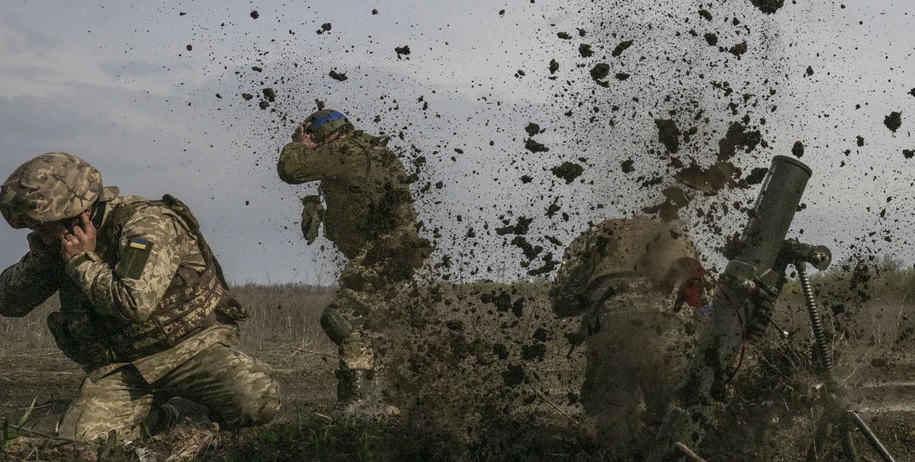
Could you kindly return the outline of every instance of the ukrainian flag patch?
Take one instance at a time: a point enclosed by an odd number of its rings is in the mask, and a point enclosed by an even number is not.
[[[129,279],[139,279],[142,275],[150,255],[154,244],[150,241],[138,238],[133,238],[128,241],[121,254],[121,257],[115,268],[115,272],[119,277]]]

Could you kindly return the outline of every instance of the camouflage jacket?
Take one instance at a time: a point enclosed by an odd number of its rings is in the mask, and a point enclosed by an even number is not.
[[[399,159],[386,146],[387,138],[374,137],[357,130],[349,134],[346,139],[332,141],[311,150],[301,143],[293,142],[284,146],[278,161],[278,174],[283,181],[293,184],[318,181],[327,206],[323,219],[325,235],[345,256],[351,260],[368,247],[389,241],[412,240],[411,248],[419,248],[428,254],[429,242],[418,237],[416,215],[409,185],[411,181]]]
[[[59,290],[61,311],[50,315],[48,321],[56,340],[65,353],[89,371],[99,369],[112,370],[112,365],[133,362],[148,379],[180,363],[170,364],[192,353],[187,346],[180,348],[181,354],[170,358],[167,351],[200,333],[213,331],[213,313],[218,305],[237,305],[228,293],[215,260],[208,257],[209,249],[191,224],[168,206],[136,196],[117,196],[107,202],[105,216],[98,231],[95,251],[79,254],[67,262],[62,261],[59,248],[42,246],[33,234],[29,236],[30,250],[21,260],[0,274],[0,315],[23,316]],[[221,332],[207,340],[197,339],[189,344],[202,348],[234,337],[231,332]],[[66,333],[62,339],[59,330],[62,325]],[[147,361],[153,355],[157,360]]]

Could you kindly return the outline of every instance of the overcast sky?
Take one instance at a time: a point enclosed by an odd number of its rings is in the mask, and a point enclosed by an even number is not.
[[[768,167],[773,155],[789,155],[798,140],[805,146],[801,160],[814,170],[791,234],[807,242],[828,245],[840,260],[855,254],[893,255],[912,266],[915,161],[903,153],[915,149],[915,4],[905,1],[838,2],[819,0],[791,3],[768,15],[748,1],[505,1],[421,2],[257,1],[171,2],[7,2],[0,14],[0,175],[4,178],[23,162],[42,152],[63,151],[85,158],[102,172],[106,185],[118,185],[123,193],[158,198],[170,192],[192,208],[232,282],[333,284],[339,256],[324,238],[307,247],[298,230],[299,197],[316,192],[315,185],[291,186],[278,181],[275,160],[297,122],[316,109],[315,99],[346,113],[367,131],[388,134],[410,169],[418,156],[427,160],[415,187],[420,218],[439,247],[435,259],[453,257],[453,279],[526,277],[525,270],[561,257],[563,246],[595,220],[631,214],[662,201],[661,191],[676,183],[654,119],[673,119],[683,132],[695,128],[678,154],[686,163],[712,164],[728,126],[742,120],[767,143],[732,159],[745,175],[754,168]],[[722,264],[714,249],[744,224],[744,216],[719,212],[723,204],[751,203],[758,191],[753,186],[708,196],[696,191],[681,215],[711,264]],[[12,264],[26,251],[25,232],[0,228],[0,264]],[[516,224],[519,217],[532,219],[526,241],[543,249],[532,259],[495,228]],[[584,172],[568,182],[550,171],[564,161],[580,165]],[[595,80],[590,72],[600,63],[610,64],[609,77]],[[892,132],[884,118],[901,112],[901,126]],[[550,149],[535,153],[524,148],[529,137]],[[264,88],[272,89],[277,97],[263,110]],[[524,128],[537,123],[543,132],[531,136]],[[625,40],[633,43],[620,53],[613,53]],[[746,53],[731,52],[743,42]]]

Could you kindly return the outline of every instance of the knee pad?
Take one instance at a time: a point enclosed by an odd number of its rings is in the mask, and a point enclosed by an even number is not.
[[[320,324],[322,328],[328,336],[335,344],[340,345],[348,338],[353,329],[351,323],[339,313],[333,305],[326,308],[323,312],[320,319]]]

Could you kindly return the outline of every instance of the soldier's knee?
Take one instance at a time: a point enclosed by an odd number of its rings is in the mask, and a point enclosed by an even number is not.
[[[352,324],[337,310],[335,306],[331,305],[324,310],[320,319],[320,324],[323,330],[334,343],[338,345],[342,345],[352,332]]]
[[[246,421],[251,425],[256,425],[268,423],[274,418],[279,411],[281,403],[279,396],[279,388],[277,384],[273,379],[268,377],[269,382],[263,385],[264,392],[256,399],[249,400],[244,404],[243,412]]]
[[[261,374],[258,378],[248,383],[245,391],[235,396],[233,404],[224,409],[210,409],[210,418],[230,428],[264,424],[270,422],[276,415],[280,409],[281,403],[279,396],[279,388],[277,384],[269,375]]]
[[[136,421],[138,416],[112,416],[107,419],[86,417],[82,415],[73,415],[72,410],[68,410],[59,423],[58,437],[89,443],[105,439],[113,432],[119,439],[135,439],[141,436],[140,427]]]
[[[250,369],[254,376],[246,389],[245,398],[240,402],[243,425],[254,425],[266,423],[272,420],[280,408],[279,386],[272,376],[270,370],[260,363]]]
[[[67,422],[65,416],[65,420],[60,423],[57,436],[61,438],[89,443],[103,435],[104,434],[91,431],[91,427],[81,422],[77,421]]]
[[[140,436],[140,426],[150,410],[152,395],[130,395],[120,392],[128,388],[133,379],[129,371],[119,371],[94,382],[88,377],[84,379],[77,396],[70,405],[58,423],[58,436],[73,440],[89,442],[108,437],[110,431],[116,431],[118,438],[135,439]]]

